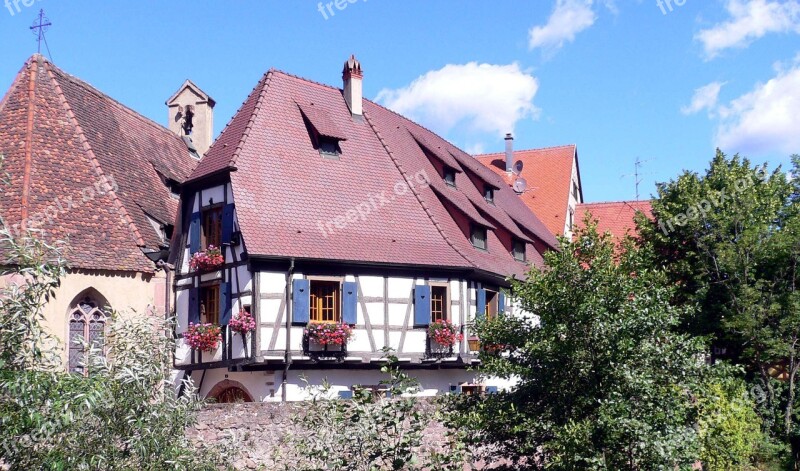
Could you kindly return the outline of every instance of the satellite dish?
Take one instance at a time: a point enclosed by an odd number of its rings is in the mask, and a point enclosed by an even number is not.
[[[516,193],[520,194],[524,193],[527,188],[527,182],[524,178],[520,177],[515,180],[515,181],[513,185],[513,188]]]
[[[514,164],[513,170],[513,174],[520,175],[523,169],[524,165],[523,161],[519,160]]]

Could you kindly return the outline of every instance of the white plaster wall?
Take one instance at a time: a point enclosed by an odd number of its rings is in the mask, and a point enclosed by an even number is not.
[[[216,186],[202,190],[202,207],[210,206],[212,204],[216,204],[224,202],[225,194],[225,186],[223,185]],[[228,200],[228,203],[232,203],[233,199],[232,198]],[[213,203],[209,203],[209,200],[213,200]],[[198,198],[200,197],[200,193],[198,191]]]
[[[386,375],[377,370],[289,370],[287,379],[286,394],[288,401],[299,401],[311,399],[311,392],[300,377],[305,377],[311,387],[319,388],[325,379],[331,386],[332,397],[338,397],[341,392],[351,391],[353,386],[360,385],[377,385],[383,380],[387,379]],[[411,395],[422,397],[429,397],[449,393],[452,386],[458,386],[464,384],[475,384],[482,380],[474,372],[458,369],[444,369],[440,370],[409,370],[405,372],[420,382],[421,391]],[[276,385],[277,389],[273,401],[281,401],[282,388],[282,372],[276,372]],[[496,384],[482,383],[488,386]]]

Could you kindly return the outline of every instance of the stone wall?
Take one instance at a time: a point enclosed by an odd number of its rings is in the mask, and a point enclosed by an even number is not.
[[[303,410],[304,402],[290,402],[288,403],[250,403],[209,405],[199,412],[197,424],[188,431],[188,436],[199,446],[215,444],[225,441],[232,436],[241,444],[240,449],[244,451],[234,464],[235,469],[269,470],[274,469],[274,455],[279,450],[286,435],[293,430],[292,417]],[[445,430],[443,425],[432,421],[425,433],[424,447],[438,447],[444,442]],[[419,408],[433,412],[434,405],[428,401],[419,401]]]

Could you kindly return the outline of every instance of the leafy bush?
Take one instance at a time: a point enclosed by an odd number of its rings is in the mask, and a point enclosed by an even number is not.
[[[0,239],[5,253],[13,257],[14,268],[1,273],[15,276],[18,282],[0,293],[0,461],[14,470],[158,470],[171,469],[214,470],[225,464],[224,455],[220,449],[196,451],[187,440],[184,429],[194,422],[194,412],[202,404],[190,388],[190,393],[179,398],[170,379],[174,341],[164,334],[172,331],[165,321],[139,315],[127,319],[113,314],[107,338],[107,356],[102,358],[97,351],[89,351],[84,362],[89,376],[65,373],[59,364],[59,355],[53,340],[41,326],[42,307],[54,294],[64,269],[55,249],[31,237],[16,242],[6,232]]]
[[[282,469],[296,471],[344,471],[421,470],[462,471],[465,460],[464,449],[454,437],[449,437],[449,447],[443,450],[430,449],[423,446],[423,433],[430,422],[437,419],[437,414],[423,412],[415,397],[402,397],[405,393],[415,391],[418,383],[396,367],[396,357],[388,356],[389,363],[381,369],[389,378],[381,383],[385,389],[378,394],[368,389],[356,389],[352,400],[330,399],[330,387],[310,388],[312,398],[303,411],[293,419],[299,431],[289,437],[276,461]]]
[[[756,413],[753,399],[749,394],[744,381],[730,377],[710,382],[698,396],[698,435],[701,447],[700,458],[706,471],[750,470],[754,459],[765,439],[761,430],[761,421]]]

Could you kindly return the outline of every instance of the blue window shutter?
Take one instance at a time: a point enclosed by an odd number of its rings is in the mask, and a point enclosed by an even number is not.
[[[234,204],[228,204],[223,207],[222,224],[222,244],[230,244],[231,242],[234,226]]]
[[[496,386],[487,386],[485,390],[487,394],[497,394],[498,392],[498,387]]]
[[[478,289],[477,292],[476,314],[476,318],[483,319],[486,313],[486,291],[483,289]]]
[[[221,326],[227,326],[231,319],[232,314],[231,283],[229,282],[224,282],[220,284],[220,295],[219,302],[220,304],[219,309],[220,317],[219,321]]]
[[[192,287],[189,290],[189,303],[188,322],[191,323],[198,324],[200,321],[200,313],[199,292],[198,288]]]
[[[292,323],[298,325],[304,325],[308,324],[310,317],[310,311],[309,307],[310,299],[310,284],[309,280],[301,279],[297,279],[292,282],[293,290],[292,296],[293,302],[292,319]]]
[[[342,322],[346,324],[353,325],[357,324],[357,305],[358,301],[357,292],[357,283],[353,282],[343,282],[343,294],[342,299],[343,305],[342,307],[343,311]]]
[[[414,326],[426,326],[430,325],[431,319],[430,297],[431,291],[430,286],[416,285],[414,293],[415,298],[414,305]]]
[[[189,235],[190,241],[190,253],[193,254],[200,251],[201,235],[201,214],[198,212],[191,214]]]
[[[498,312],[502,312],[505,313],[506,309],[505,296],[504,292],[500,291],[498,294]]]

